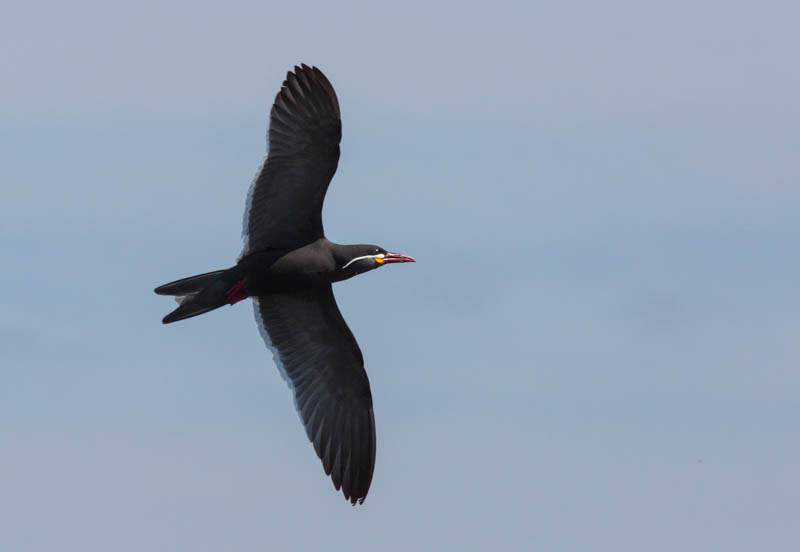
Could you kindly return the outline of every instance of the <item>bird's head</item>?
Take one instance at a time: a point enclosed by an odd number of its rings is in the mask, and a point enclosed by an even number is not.
[[[363,273],[380,267],[388,264],[408,262],[415,262],[415,259],[409,256],[397,253],[392,253],[387,251],[383,248],[375,245],[354,245],[352,246],[347,246],[347,254],[343,264],[339,268],[344,271],[350,276]]]

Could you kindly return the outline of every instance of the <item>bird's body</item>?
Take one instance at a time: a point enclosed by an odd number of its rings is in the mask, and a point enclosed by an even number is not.
[[[252,279],[248,279],[247,289],[248,295],[260,295],[267,293],[322,286],[345,280],[359,273],[350,268],[342,269],[345,265],[363,251],[379,254],[381,250],[375,246],[351,246],[336,244],[323,237],[305,246],[280,255],[272,262],[273,257],[277,252],[268,251],[249,255],[240,261],[249,262]]]
[[[371,395],[360,349],[338,309],[330,285],[387,264],[413,261],[412,257],[388,252],[376,245],[339,245],[325,238],[320,214],[325,193],[338,163],[341,128],[338,101],[332,86],[320,70],[304,65],[289,73],[272,106],[268,135],[269,153],[252,186],[245,215],[245,249],[236,266],[175,281],[158,287],[155,293],[177,296],[180,306],[163,319],[164,324],[182,320],[252,297],[259,326],[279,368],[294,393],[297,410],[325,470],[352,503],[363,502],[371,482],[375,458],[375,430]]]

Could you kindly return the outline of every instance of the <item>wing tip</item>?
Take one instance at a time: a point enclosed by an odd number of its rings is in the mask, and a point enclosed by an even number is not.
[[[306,93],[313,97],[316,88],[318,92],[322,92],[322,97],[326,97],[330,105],[320,107],[327,107],[335,114],[337,118],[340,118],[340,110],[337,96],[334,87],[322,71],[315,65],[310,66],[305,63],[301,62],[299,66],[296,64],[292,70],[287,71],[286,76],[281,88],[277,94],[274,103],[280,98],[298,103],[298,99],[292,94],[292,90],[297,86],[303,88],[307,88]]]

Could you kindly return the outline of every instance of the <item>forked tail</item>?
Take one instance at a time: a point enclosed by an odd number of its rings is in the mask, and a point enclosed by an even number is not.
[[[221,270],[193,276],[165,284],[156,288],[155,293],[161,295],[173,295],[180,306],[164,317],[162,322],[166,324],[199,315],[244,298],[240,291],[243,282],[238,282],[235,267],[233,269]]]

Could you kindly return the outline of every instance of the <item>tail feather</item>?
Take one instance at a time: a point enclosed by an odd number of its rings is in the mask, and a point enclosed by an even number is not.
[[[168,314],[162,319],[162,323],[166,324],[200,315],[225,305],[225,302],[208,305],[198,304],[195,300],[195,296],[191,296],[188,300],[186,300],[177,308]]]
[[[173,295],[179,304],[175,310],[165,316],[162,321],[165,324],[196,316],[213,310],[230,303],[226,293],[230,286],[227,279],[234,274],[227,274],[231,270],[219,270],[174,281],[155,288],[155,293],[161,295]]]
[[[161,295],[187,296],[195,294],[201,291],[210,284],[214,282],[226,270],[218,270],[185,278],[168,283],[155,288],[155,293]]]

